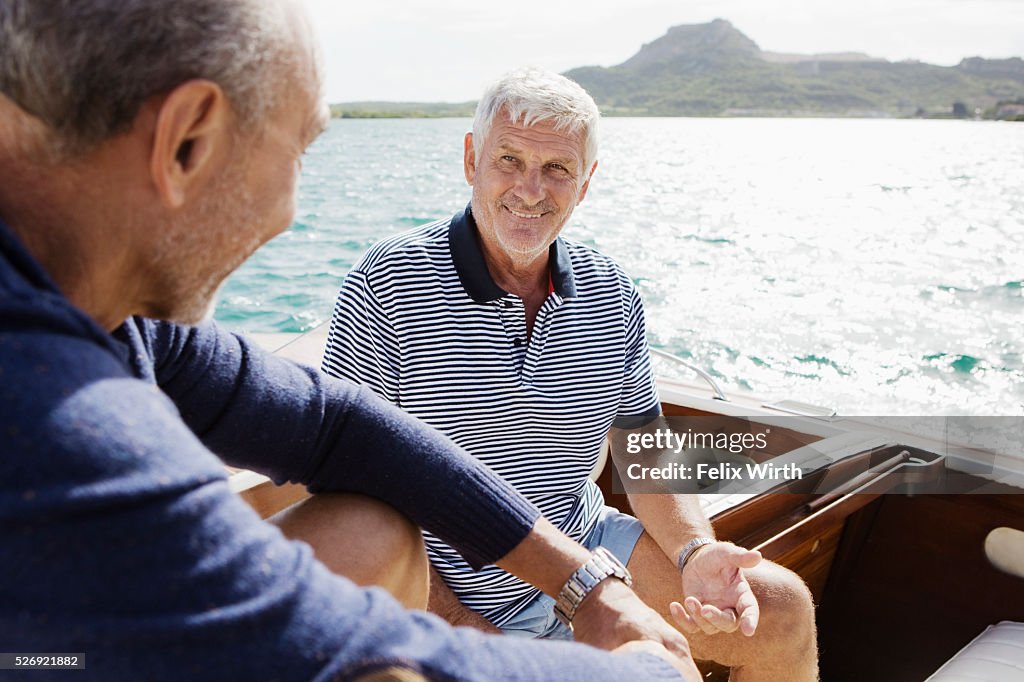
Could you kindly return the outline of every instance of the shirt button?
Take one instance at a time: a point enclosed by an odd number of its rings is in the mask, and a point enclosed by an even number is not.
[[[516,348],[521,347],[523,344],[523,340],[519,338],[516,338],[513,343]]]

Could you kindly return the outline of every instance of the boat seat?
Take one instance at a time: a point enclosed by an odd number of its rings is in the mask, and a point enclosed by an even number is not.
[[[989,627],[960,651],[929,678],[925,682],[1024,682],[1024,623],[1004,621]]]
[[[989,627],[928,678],[927,682],[1024,682],[1024,623],[1005,621]],[[986,538],[984,545],[986,555],[992,565],[1004,572],[1024,578],[1024,532],[1013,528],[1001,527],[991,531]]]

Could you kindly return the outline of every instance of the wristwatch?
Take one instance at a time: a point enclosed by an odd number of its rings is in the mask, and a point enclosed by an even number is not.
[[[601,582],[607,578],[613,577],[623,581],[628,586],[632,586],[632,578],[626,567],[610,551],[603,547],[596,547],[588,561],[575,571],[562,588],[555,603],[554,612],[559,621],[572,630],[572,621],[578,608],[587,595]]]

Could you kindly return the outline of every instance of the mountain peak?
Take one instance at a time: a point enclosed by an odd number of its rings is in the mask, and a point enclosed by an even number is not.
[[[704,24],[674,26],[656,40],[644,45],[632,58],[614,67],[581,67],[566,74],[586,89],[605,112],[622,115],[695,116],[743,115],[777,116],[781,115],[906,116],[924,113],[949,116],[954,102],[972,109],[993,109],[1001,101],[1024,100],[1024,60],[967,58],[954,68],[918,63],[895,63],[858,53],[803,55],[763,52],[758,45],[727,21],[718,19]]]
[[[684,62],[709,63],[754,57],[758,56],[761,51],[757,44],[732,25],[729,21],[718,18],[708,23],[702,24],[679,25],[670,28],[664,36],[648,44],[644,44],[638,53],[621,65],[627,69],[645,68],[657,65]]]

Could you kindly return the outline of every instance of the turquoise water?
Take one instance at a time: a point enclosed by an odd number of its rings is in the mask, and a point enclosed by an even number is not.
[[[727,390],[750,390],[770,399],[793,399],[833,406],[848,414],[1024,414],[1024,125],[991,122],[767,119],[611,119],[604,122],[600,165],[586,201],[578,208],[564,234],[593,245],[617,259],[637,282],[646,303],[650,343],[693,360],[719,378]],[[230,327],[247,331],[300,332],[329,319],[340,280],[364,250],[382,237],[453,213],[470,198],[461,167],[462,138],[469,119],[336,121],[305,157],[295,226],[262,249],[228,281],[215,316]]]

